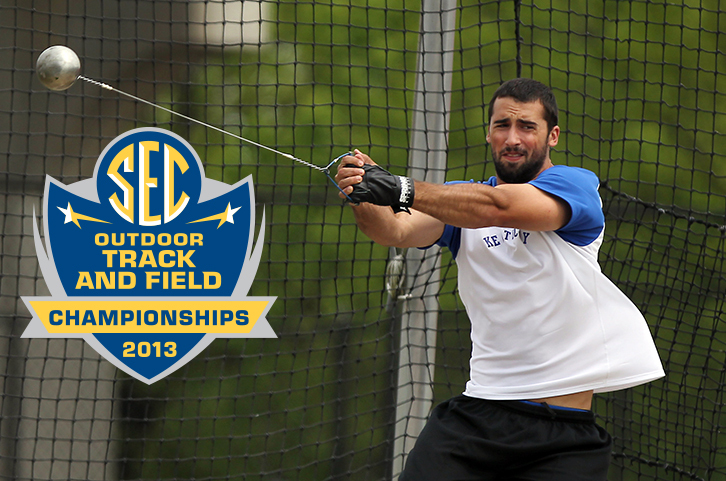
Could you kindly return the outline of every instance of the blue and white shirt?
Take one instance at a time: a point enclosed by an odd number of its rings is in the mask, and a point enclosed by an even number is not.
[[[497,400],[532,399],[563,395],[589,390],[604,392],[627,388],[662,377],[664,372],[646,321],[633,303],[602,273],[597,259],[604,232],[604,219],[601,200],[598,193],[599,180],[592,172],[575,167],[552,166],[529,183],[567,202],[573,212],[570,221],[558,231],[526,231],[514,228],[496,227],[469,229],[446,226],[438,244],[449,248],[457,261],[459,292],[471,322],[472,355],[470,363],[470,378],[464,394],[474,397]],[[496,186],[496,178],[492,176],[486,184]]]

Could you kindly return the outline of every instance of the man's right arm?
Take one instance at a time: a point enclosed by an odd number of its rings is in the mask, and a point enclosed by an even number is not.
[[[390,207],[379,206],[367,203],[352,207],[358,228],[373,241],[381,245],[399,247],[427,247],[439,240],[444,230],[444,223],[428,215],[412,209],[410,214],[406,213],[394,214]]]
[[[395,214],[389,206],[380,206],[368,203],[362,203],[358,205],[352,205],[353,210],[357,224],[361,231],[375,242],[384,246],[405,247],[427,247],[435,243],[442,236],[444,229],[444,223],[426,214],[412,209],[410,214],[403,212]],[[355,184],[359,183],[364,172],[362,167],[365,163],[374,164],[370,157],[356,150],[354,156],[345,157],[339,168],[335,178],[341,189],[347,194],[351,193]]]

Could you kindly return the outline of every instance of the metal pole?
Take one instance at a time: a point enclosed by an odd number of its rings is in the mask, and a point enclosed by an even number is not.
[[[406,258],[407,280],[407,293],[401,317],[399,363],[397,381],[396,415],[392,475],[395,479],[402,470],[407,456],[424,425],[433,402],[433,389],[438,303],[440,253],[438,247],[426,250],[409,249]],[[419,180],[442,183],[445,179],[454,43],[457,1],[453,0],[423,0],[419,42],[419,51],[409,163],[409,175]]]

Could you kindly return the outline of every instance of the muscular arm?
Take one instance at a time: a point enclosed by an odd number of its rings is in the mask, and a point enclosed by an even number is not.
[[[410,215],[405,213],[394,214],[390,208],[364,203],[353,207],[358,227],[374,241],[382,245],[402,247],[422,247],[430,245],[439,239],[446,224],[464,228],[476,228],[492,226],[510,227],[539,231],[550,231],[559,229],[569,221],[571,214],[569,206],[566,202],[539,189],[530,184],[504,184],[494,187],[485,184],[469,183],[442,185],[416,181],[414,200]],[[346,162],[339,168],[336,179],[341,189],[349,194],[365,174],[362,168],[364,163],[374,164],[368,156],[357,151],[355,157],[346,157]]]
[[[431,216],[446,224],[466,228],[476,228],[492,226],[511,227],[537,231],[548,231],[560,229],[568,222],[571,214],[569,206],[566,202],[539,189],[530,184],[504,184],[494,187],[485,184],[467,183],[448,185],[441,185],[416,181],[415,188],[414,208]]]
[[[405,247],[426,247],[435,243],[442,235],[444,228],[444,223],[422,212],[411,210],[411,214],[404,213],[394,214],[390,208],[365,203],[358,206],[353,206],[353,210],[357,224],[361,231],[378,244],[386,246]]]

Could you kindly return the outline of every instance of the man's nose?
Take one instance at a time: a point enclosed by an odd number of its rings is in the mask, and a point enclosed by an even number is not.
[[[516,130],[517,129],[513,127],[508,130],[506,139],[505,140],[505,144],[509,146],[515,146],[520,144],[520,139]]]

